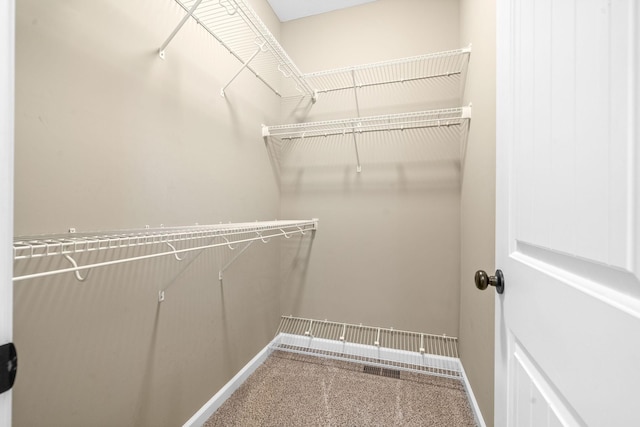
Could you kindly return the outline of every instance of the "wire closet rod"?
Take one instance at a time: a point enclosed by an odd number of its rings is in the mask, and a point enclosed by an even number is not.
[[[87,278],[79,276],[80,271],[101,267],[166,256],[173,256],[179,261],[183,260],[178,256],[184,253],[225,246],[232,250],[236,250],[237,244],[260,240],[266,244],[271,238],[283,236],[287,239],[296,234],[304,235],[309,231],[317,230],[318,219],[297,221],[270,221],[250,223],[224,224],[164,229],[149,229],[142,232],[117,235],[107,234],[99,236],[67,237],[48,236],[41,239],[30,239],[18,238],[14,243],[14,260],[22,260],[57,255],[61,255],[71,262],[73,267],[58,269],[13,277],[14,282],[66,273],[74,273],[79,281],[83,281]],[[130,257],[79,266],[69,254],[140,246],[165,243],[171,250],[157,253]],[[175,248],[170,242],[200,239],[221,237],[224,241],[180,249]],[[256,234],[251,237],[241,235]]]

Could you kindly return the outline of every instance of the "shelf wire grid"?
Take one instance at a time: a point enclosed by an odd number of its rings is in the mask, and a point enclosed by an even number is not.
[[[400,131],[433,127],[461,125],[467,123],[470,116],[470,107],[462,107],[436,110],[375,116],[293,124],[265,126],[263,130],[263,135],[290,141],[297,139],[343,135],[361,134],[370,132],[393,131]]]
[[[314,92],[297,67],[264,23],[250,6],[243,0],[202,0],[193,13],[192,18],[243,64],[247,64],[246,68],[262,81],[275,93],[279,96],[313,96]],[[175,0],[188,13],[199,0]],[[260,52],[252,58],[260,49]],[[289,84],[280,84],[285,82]]]
[[[418,372],[458,379],[462,379],[462,371],[459,359],[456,337],[398,330],[391,328],[384,328],[286,316],[282,316],[276,336],[277,338],[281,333],[305,338],[295,341],[287,340],[281,341],[275,340],[274,349],[301,354],[310,354],[335,359],[388,367],[414,372]],[[342,344],[329,349],[314,345],[314,341],[324,340]],[[376,350],[372,354],[372,348]]]
[[[172,249],[147,255],[122,258],[94,264],[61,269],[14,277],[14,281],[69,272],[75,272],[92,268],[169,255],[178,256],[183,253],[224,246],[236,249],[233,245],[260,240],[266,243],[272,238],[282,236],[286,238],[316,230],[318,220],[282,220],[255,222],[189,226],[185,227],[172,227],[99,233],[71,233],[63,235],[50,235],[27,237],[15,237],[13,244],[14,261],[19,261],[56,256],[71,256],[82,253],[111,251],[120,253],[120,249],[146,246],[168,248]],[[179,250],[174,245],[180,242],[189,242],[190,246]]]
[[[457,76],[462,81],[470,57],[471,47],[465,48],[373,63],[303,74],[303,77],[315,88],[318,93],[323,93],[390,84],[437,78]]]

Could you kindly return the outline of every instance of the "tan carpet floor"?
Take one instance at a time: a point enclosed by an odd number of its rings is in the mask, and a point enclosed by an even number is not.
[[[209,419],[203,426],[243,426],[414,426],[476,426],[462,382],[456,380],[402,371],[399,379],[365,372],[362,364],[336,361],[324,358],[277,351],[273,353]],[[397,377],[397,371],[385,371],[383,372]]]

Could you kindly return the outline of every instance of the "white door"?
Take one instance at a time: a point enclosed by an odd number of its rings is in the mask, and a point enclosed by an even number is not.
[[[13,296],[12,269],[13,261],[12,249],[13,233],[13,178],[14,80],[14,28],[15,5],[13,0],[0,2],[0,345],[12,342]],[[11,427],[11,391],[0,394],[0,427]],[[7,366],[0,366],[0,369],[7,369]]]
[[[539,426],[578,425],[601,426],[640,426],[640,3],[636,0],[498,0],[497,155],[497,267],[505,273],[505,294],[496,296],[496,426]]]

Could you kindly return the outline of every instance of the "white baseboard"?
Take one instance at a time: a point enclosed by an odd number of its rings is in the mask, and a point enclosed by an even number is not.
[[[404,363],[408,360],[419,365],[452,370],[461,372],[462,380],[468,396],[470,404],[479,427],[486,427],[485,423],[471,388],[470,384],[459,359],[425,354],[421,354],[367,345],[355,344],[323,339],[280,333],[261,351],[249,362],[217,393],[195,414],[185,423],[182,427],[201,427],[207,420],[242,384],[268,357],[276,348],[278,344],[289,345],[316,350],[377,359],[382,358],[393,362]],[[320,354],[316,354],[317,357],[337,358]]]
[[[183,425],[183,427],[201,427],[213,414],[244,382],[268,357],[273,352],[272,345],[273,341],[262,350],[250,361],[226,384],[187,421]]]
[[[486,427],[486,423],[485,423],[481,412],[478,404],[476,400],[469,381],[465,371],[461,362],[460,361],[460,366],[462,370],[462,374],[464,386],[468,396],[469,402],[474,413],[476,423],[478,427]]]

